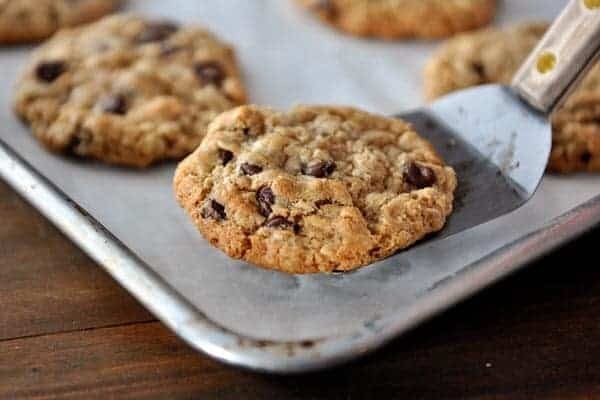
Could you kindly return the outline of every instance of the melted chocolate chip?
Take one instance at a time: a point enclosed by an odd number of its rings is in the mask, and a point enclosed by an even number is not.
[[[268,217],[272,212],[272,206],[275,202],[275,196],[271,188],[267,186],[263,186],[258,190],[256,194],[256,198],[260,212],[264,217]]]
[[[203,85],[207,85],[212,84],[218,87],[220,87],[226,75],[222,67],[219,63],[211,61],[206,62],[195,63],[194,70],[196,75]]]
[[[233,159],[234,155],[231,151],[223,149],[219,149],[218,152],[218,156],[221,161],[223,166],[227,165],[232,159]]]
[[[281,229],[292,229],[295,233],[299,233],[300,227],[297,223],[292,222],[281,216],[275,216],[268,219],[265,223],[265,227]]]
[[[431,168],[424,166],[418,165],[417,163],[411,162],[406,168],[404,172],[404,179],[409,183],[415,186],[419,189],[432,186],[436,181],[436,176],[434,172]]]
[[[36,68],[35,73],[37,78],[42,81],[50,83],[57,79],[61,75],[66,71],[66,66],[64,62],[60,61],[49,61],[40,63]]]
[[[122,115],[126,114],[127,110],[127,99],[124,95],[120,94],[114,94],[116,95],[111,95],[104,98],[100,101],[100,106],[103,112],[115,114]]]
[[[302,165],[302,174],[312,176],[314,177],[321,178],[327,177],[333,173],[336,168],[336,164],[332,161],[329,160],[325,161],[320,161],[314,162],[308,165]]]
[[[240,171],[242,175],[254,175],[259,173],[263,171],[262,167],[258,165],[247,163],[242,163],[240,167]]]
[[[160,22],[154,22],[147,25],[143,31],[138,34],[136,38],[136,42],[141,43],[147,43],[164,41],[180,28],[174,23],[169,21],[162,21]]]
[[[212,219],[218,221],[226,219],[225,207],[221,204],[214,200],[210,199],[205,205],[201,212],[201,216],[206,219]]]

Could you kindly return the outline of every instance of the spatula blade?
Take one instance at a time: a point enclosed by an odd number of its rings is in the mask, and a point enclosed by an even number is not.
[[[547,117],[538,113],[523,102],[506,87],[498,85],[487,85],[459,92],[445,97],[425,108],[399,117],[410,122],[421,135],[429,140],[448,164],[454,167],[457,173],[459,185],[456,192],[455,209],[446,226],[435,238],[439,239],[487,222],[516,209],[533,196],[542,179],[551,149],[551,127]]]

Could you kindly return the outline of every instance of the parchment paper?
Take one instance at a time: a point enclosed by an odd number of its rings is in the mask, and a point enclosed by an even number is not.
[[[48,153],[42,149],[11,112],[12,83],[26,60],[29,47],[13,47],[0,50],[1,97],[0,118],[0,136],[109,229],[190,301],[218,323],[246,335],[264,339],[287,340],[321,337],[354,331],[365,320],[398,312],[434,284],[504,244],[516,239],[562,213],[600,193],[600,176],[586,175],[546,178],[534,200],[513,214],[433,245],[426,245],[351,274],[327,276],[293,276],[263,270],[228,258],[204,241],[175,202],[170,188],[174,164],[143,171],[133,171],[91,163],[74,162]],[[283,108],[299,103],[335,103],[353,105],[375,112],[393,114],[419,106],[423,101],[421,94],[421,68],[437,42],[386,42],[362,40],[342,35],[322,25],[293,4],[292,0],[139,0],[130,2],[129,10],[203,24],[236,46],[252,102]],[[565,2],[560,0],[511,0],[502,2],[498,24],[535,19],[549,19],[557,14]]]

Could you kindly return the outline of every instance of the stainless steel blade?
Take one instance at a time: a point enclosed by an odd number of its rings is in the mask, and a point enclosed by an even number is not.
[[[446,227],[436,238],[441,238],[484,223],[518,208],[532,197],[540,183],[548,162],[552,143],[552,130],[549,117],[560,105],[600,54],[600,9],[595,3],[579,0],[570,0],[566,6],[517,73],[511,86],[489,85],[461,91],[443,98],[424,109],[402,116],[414,124],[417,130],[432,142],[450,165],[454,166],[458,175],[459,187],[455,204],[456,208]]]
[[[534,193],[540,183],[545,170],[551,147],[551,127],[546,117],[525,104],[507,86],[489,85],[467,90],[445,97],[427,108],[399,116],[412,123],[419,133],[430,141],[448,164],[456,169],[459,185],[456,193],[455,210],[444,229],[434,237],[440,239],[499,217],[523,205]]]

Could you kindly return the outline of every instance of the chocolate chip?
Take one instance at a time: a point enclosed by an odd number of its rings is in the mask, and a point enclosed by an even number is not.
[[[182,48],[171,44],[166,43],[162,42],[164,43],[161,43],[160,52],[160,56],[163,57],[169,57],[169,56],[178,52],[182,50]]]
[[[53,26],[57,26],[58,25],[60,20],[60,16],[58,10],[56,6],[52,7],[49,7],[48,12],[49,10],[48,17],[52,23]]]
[[[262,121],[258,121],[253,123],[252,122],[250,126],[243,126],[239,128],[244,136],[251,137],[257,137],[263,134],[264,132],[264,124]]]
[[[141,43],[159,42],[165,40],[180,28],[175,23],[168,21],[162,21],[160,22],[154,22],[147,25],[143,31],[138,34],[136,38],[136,42]]]
[[[205,205],[201,212],[201,216],[206,219],[212,219],[218,221],[226,219],[225,207],[221,204],[214,200],[210,199]]]
[[[381,247],[375,247],[369,250],[369,254],[373,256],[378,254],[381,250]]]
[[[254,175],[259,173],[263,171],[262,167],[258,165],[247,163],[242,163],[240,167],[240,171],[242,175]]]
[[[485,67],[482,63],[478,62],[473,62],[471,65],[471,66],[473,70],[480,78],[480,79],[484,79],[485,75]]]
[[[60,75],[64,73],[66,69],[65,63],[61,61],[49,61],[40,63],[36,68],[35,73],[38,79],[42,81],[50,83],[57,79]]]
[[[431,168],[424,166],[419,165],[415,162],[411,162],[406,168],[404,172],[404,179],[409,183],[415,186],[420,189],[432,186],[436,181],[436,176],[434,172]]]
[[[25,9],[24,9],[17,11],[17,12],[14,16],[15,19],[20,23],[24,23],[28,21],[31,17],[31,13],[30,13]]]
[[[272,190],[267,186],[263,186],[258,190],[256,194],[256,198],[259,208],[261,215],[267,217],[273,212],[271,207],[275,202],[275,196]]]
[[[65,148],[64,151],[66,154],[74,156],[79,156],[78,152],[77,151],[78,148],[82,142],[81,137],[78,135],[74,135],[70,138],[69,142]]]
[[[232,159],[233,159],[234,155],[231,151],[223,149],[219,149],[218,152],[218,156],[221,161],[223,166],[227,165]]]
[[[312,8],[317,12],[321,13],[327,18],[331,19],[335,19],[338,15],[338,11],[335,5],[332,0],[318,0],[313,3]]]
[[[299,233],[300,227],[297,223],[292,222],[281,216],[275,216],[268,219],[265,223],[265,227],[281,229],[292,229],[295,233]]]
[[[199,80],[205,85],[213,84],[219,88],[225,78],[225,73],[222,67],[218,62],[209,61],[205,62],[195,63],[194,70]]]
[[[322,206],[329,205],[333,204],[332,200],[328,199],[320,199],[322,200],[317,200],[315,203],[315,205],[317,208],[321,208]]]
[[[587,164],[591,161],[592,157],[592,155],[589,151],[585,151],[585,152],[581,154],[580,159],[581,162],[585,164]]]
[[[336,164],[332,161],[329,160],[325,161],[320,161],[314,162],[308,165],[302,165],[302,174],[319,178],[323,178],[328,176],[332,174],[336,168]]]
[[[100,103],[100,107],[103,112],[115,114],[122,115],[126,114],[127,110],[127,99],[124,95],[120,94],[111,95],[106,97],[102,99]]]

